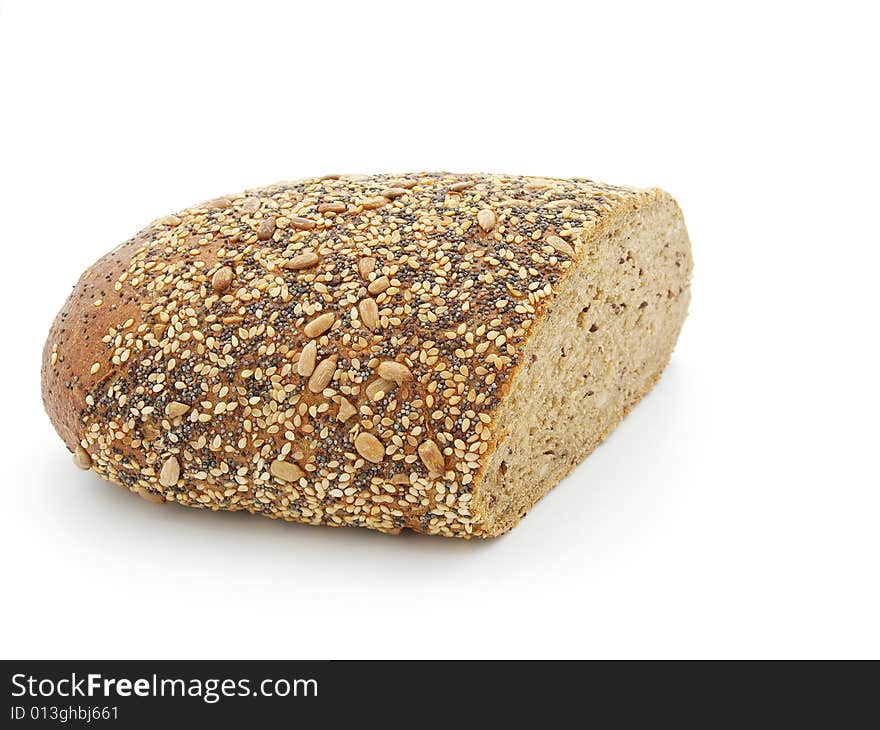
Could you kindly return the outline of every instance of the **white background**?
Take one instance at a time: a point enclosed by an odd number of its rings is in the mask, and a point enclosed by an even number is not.
[[[6,658],[75,657],[880,657],[880,479],[878,475],[878,202],[877,23],[866,3],[700,3],[468,2],[260,3],[5,2],[0,8],[0,292],[3,316],[0,654]],[[252,517],[154,506],[75,468],[42,409],[39,393],[40,351],[50,323],[83,268],[157,216],[210,197],[280,180],[336,172],[400,172],[421,168],[586,177],[670,190],[686,212],[696,263],[691,313],[663,381],[604,444],[503,539],[475,542],[297,526]]]

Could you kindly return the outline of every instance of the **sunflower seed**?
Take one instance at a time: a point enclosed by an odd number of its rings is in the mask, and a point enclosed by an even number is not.
[[[221,294],[227,291],[230,287],[234,277],[234,272],[229,266],[223,266],[215,272],[212,278],[212,288],[216,293]]]
[[[575,252],[571,245],[558,236],[550,235],[545,239],[545,243],[551,246],[556,251],[570,257],[574,257]]]
[[[481,228],[486,232],[492,231],[496,224],[496,217],[494,212],[491,209],[485,208],[479,211],[477,215],[477,221]]]
[[[381,276],[370,283],[367,288],[369,293],[373,295],[376,295],[386,290],[390,285],[390,279],[386,276]]]
[[[276,229],[276,221],[274,217],[270,217],[263,220],[259,226],[257,234],[259,240],[264,241],[269,240],[273,236]]]
[[[74,464],[79,468],[84,470],[88,470],[91,468],[92,464],[91,458],[89,454],[81,445],[77,445],[73,455]]]
[[[361,204],[364,210],[368,210],[378,208],[388,203],[390,201],[383,196],[365,199]]]
[[[398,387],[394,381],[379,377],[367,384],[365,389],[365,393],[370,400],[379,401]]]
[[[309,377],[315,369],[317,353],[317,342],[312,339],[304,348],[297,363],[297,373],[303,377]]]
[[[317,253],[311,252],[306,252],[293,257],[282,265],[283,268],[289,270],[301,270],[313,267],[320,261],[320,257]]]
[[[346,211],[347,207],[345,203],[341,202],[332,202],[328,203],[325,203],[318,205],[317,210],[321,214],[330,212],[335,213],[342,213]]]
[[[337,414],[337,419],[344,423],[356,414],[357,410],[345,396],[340,396],[339,406],[339,410]]]
[[[380,440],[373,435],[367,432],[362,432],[355,438],[354,445],[356,450],[360,456],[373,463],[381,463],[384,457],[384,447]]]
[[[171,418],[176,418],[183,415],[189,411],[190,407],[183,403],[176,401],[170,401],[165,408],[165,414]]]
[[[357,266],[359,275],[366,280],[369,276],[369,274],[373,272],[376,266],[377,261],[375,257],[366,256],[359,259]]]
[[[159,430],[149,423],[144,423],[141,428],[141,432],[144,438],[149,441],[155,440],[160,434]]]
[[[413,380],[413,374],[409,368],[404,364],[393,361],[383,361],[377,368],[378,375],[383,379],[392,381],[400,385]]]
[[[307,218],[295,216],[290,219],[290,224],[295,228],[301,230],[310,230],[316,227],[316,223],[314,220]]]
[[[436,443],[432,440],[428,439],[420,444],[417,449],[419,457],[431,475],[443,474],[445,463],[442,453]]]
[[[397,187],[392,187],[382,191],[381,196],[392,200],[402,196],[408,194],[409,191],[405,189]]]
[[[359,303],[358,308],[361,320],[365,327],[370,330],[375,329],[379,323],[379,312],[377,302],[371,298],[366,298]]]
[[[332,380],[335,373],[338,359],[338,355],[332,355],[318,363],[308,381],[308,389],[313,393],[318,394],[322,392]]]
[[[331,312],[326,312],[321,314],[306,324],[303,331],[306,336],[310,338],[316,338],[331,328],[335,320],[335,315]]]
[[[169,487],[176,485],[180,477],[180,465],[178,459],[174,456],[170,456],[163,464],[159,476],[159,482],[162,486]]]
[[[305,472],[295,463],[278,460],[274,460],[270,466],[270,473],[278,479],[284,482],[295,482],[305,476]]]
[[[159,493],[151,491],[143,487],[138,487],[135,492],[145,500],[157,504],[165,503],[165,499],[163,495]]]

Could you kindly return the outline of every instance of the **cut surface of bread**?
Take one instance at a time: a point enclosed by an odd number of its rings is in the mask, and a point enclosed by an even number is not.
[[[499,447],[488,462],[480,493],[488,535],[505,533],[600,443],[659,378],[668,361],[688,310],[690,265],[686,231],[674,201],[663,196],[650,205],[620,212],[597,238],[585,245],[584,258],[566,279],[546,318],[537,327],[524,351],[524,364],[513,380],[511,392],[498,414]]]
[[[360,526],[393,533],[405,528],[438,535],[486,538],[504,533],[602,441],[663,373],[687,312],[693,260],[680,208],[664,191],[625,188],[588,181],[510,176],[416,173],[400,175],[323,176],[218,198],[161,218],[86,270],[51,328],[43,354],[43,399],[50,418],[79,465],[155,503],[249,512],[283,520],[334,526]]]

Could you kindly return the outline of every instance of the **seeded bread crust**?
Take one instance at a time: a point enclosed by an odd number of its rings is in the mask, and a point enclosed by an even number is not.
[[[449,536],[491,536],[509,530],[522,515],[495,519],[480,483],[503,435],[497,429],[498,414],[516,380],[527,345],[575,267],[589,267],[602,233],[626,216],[664,206],[680,221],[680,212],[666,192],[604,185],[593,181],[415,172],[407,175],[331,176],[275,185],[213,200],[158,220],[85,271],[52,327],[43,352],[43,398],[46,410],[77,464],[150,500],[212,509],[240,510],[307,524],[354,525],[394,533],[404,528]],[[682,223],[671,268],[677,281],[661,296],[678,304],[675,317],[683,321],[689,295],[690,251]],[[681,322],[676,321],[661,345],[670,352]],[[647,384],[624,405],[626,410],[649,388]],[[550,486],[526,500],[530,507]]]

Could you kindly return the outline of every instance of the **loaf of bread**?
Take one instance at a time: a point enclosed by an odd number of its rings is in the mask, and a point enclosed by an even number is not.
[[[404,528],[446,536],[489,537],[504,533],[602,441],[659,377],[668,361],[688,308],[692,259],[681,210],[667,193],[574,180],[474,174],[417,173],[395,176],[328,175],[217,198],[157,220],[85,271],[52,326],[43,354],[42,386],[45,409],[78,465],[157,504],[168,502],[214,510],[237,510],[309,524],[360,526],[395,534]]]

